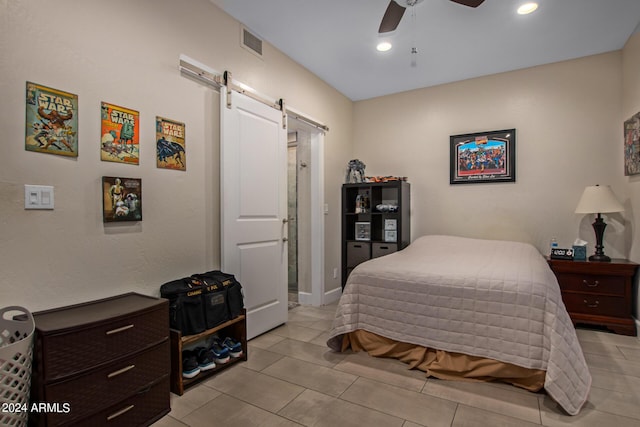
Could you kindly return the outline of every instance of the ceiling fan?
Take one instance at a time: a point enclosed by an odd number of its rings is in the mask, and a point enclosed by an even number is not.
[[[393,31],[396,29],[407,7],[412,7],[424,0],[390,0],[389,4],[384,15],[379,28],[379,33],[385,33]],[[456,3],[475,8],[482,4],[485,0],[449,0]]]

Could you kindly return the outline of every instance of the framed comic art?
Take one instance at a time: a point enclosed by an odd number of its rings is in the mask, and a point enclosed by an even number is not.
[[[26,117],[25,150],[74,157],[78,157],[78,96],[61,90],[54,89],[30,82],[26,82]]]
[[[515,150],[516,134],[515,128],[504,130],[450,136],[450,184],[461,184],[507,182],[515,182],[516,178]]]
[[[102,161],[106,161],[138,165],[139,163],[139,112],[134,110],[102,102],[101,107],[101,149],[100,153]]]
[[[637,113],[629,119],[624,122],[624,170],[625,176],[640,174],[640,113]]]
[[[156,139],[157,149],[156,153],[157,159],[157,167],[162,168],[186,171],[186,154],[185,125],[184,123],[156,116]]]
[[[103,215],[103,222],[142,221],[142,188],[141,179],[135,178],[111,177],[103,176],[102,181]]]

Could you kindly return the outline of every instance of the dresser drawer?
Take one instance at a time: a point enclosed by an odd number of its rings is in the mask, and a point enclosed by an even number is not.
[[[49,402],[68,402],[72,411],[69,415],[53,413],[47,417],[49,422],[55,425],[72,417],[77,418],[87,416],[105,407],[117,403],[123,396],[132,395],[167,374],[170,368],[170,349],[168,338],[164,343],[130,357],[119,360],[84,375],[76,376],[69,380],[64,380],[53,383],[45,387],[45,399]]]
[[[68,425],[97,427],[110,426],[124,427],[135,426],[148,425],[150,421],[154,421],[170,411],[169,375],[166,375],[162,380],[142,391],[104,410],[89,417]]]
[[[577,313],[593,315],[617,317],[626,317],[630,316],[629,305],[625,303],[625,299],[621,297],[589,294],[590,293],[563,293],[562,298],[569,313]]]
[[[391,243],[372,243],[372,258],[375,258],[384,256],[397,251],[397,244]]]
[[[626,282],[626,278],[622,276],[592,275],[578,274],[570,274],[564,273],[558,275],[558,280],[562,290],[580,292],[588,292],[600,294],[611,295],[625,296]]]
[[[42,342],[40,346],[47,349],[41,356],[44,381],[51,381],[88,370],[99,365],[158,344],[162,342],[168,338],[168,304],[163,304],[154,310],[139,314],[129,315],[117,318],[81,329],[72,330],[65,333],[46,335],[39,338]]]

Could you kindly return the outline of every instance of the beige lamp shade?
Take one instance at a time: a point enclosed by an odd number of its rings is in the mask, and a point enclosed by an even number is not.
[[[586,187],[576,208],[575,213],[582,214],[605,213],[620,212],[624,211],[623,205],[618,201],[610,187],[607,185],[602,186],[598,185]]]

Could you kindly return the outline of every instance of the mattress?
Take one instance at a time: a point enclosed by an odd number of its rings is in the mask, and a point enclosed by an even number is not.
[[[491,359],[526,368],[546,371],[544,389],[569,414],[576,415],[587,399],[591,384],[591,378],[572,323],[564,306],[557,281],[546,261],[532,245],[516,242],[474,239],[452,236],[422,236],[402,251],[361,263],[350,274],[337,308],[327,345],[335,351],[341,351],[343,334],[363,330],[397,341],[434,349]]]

